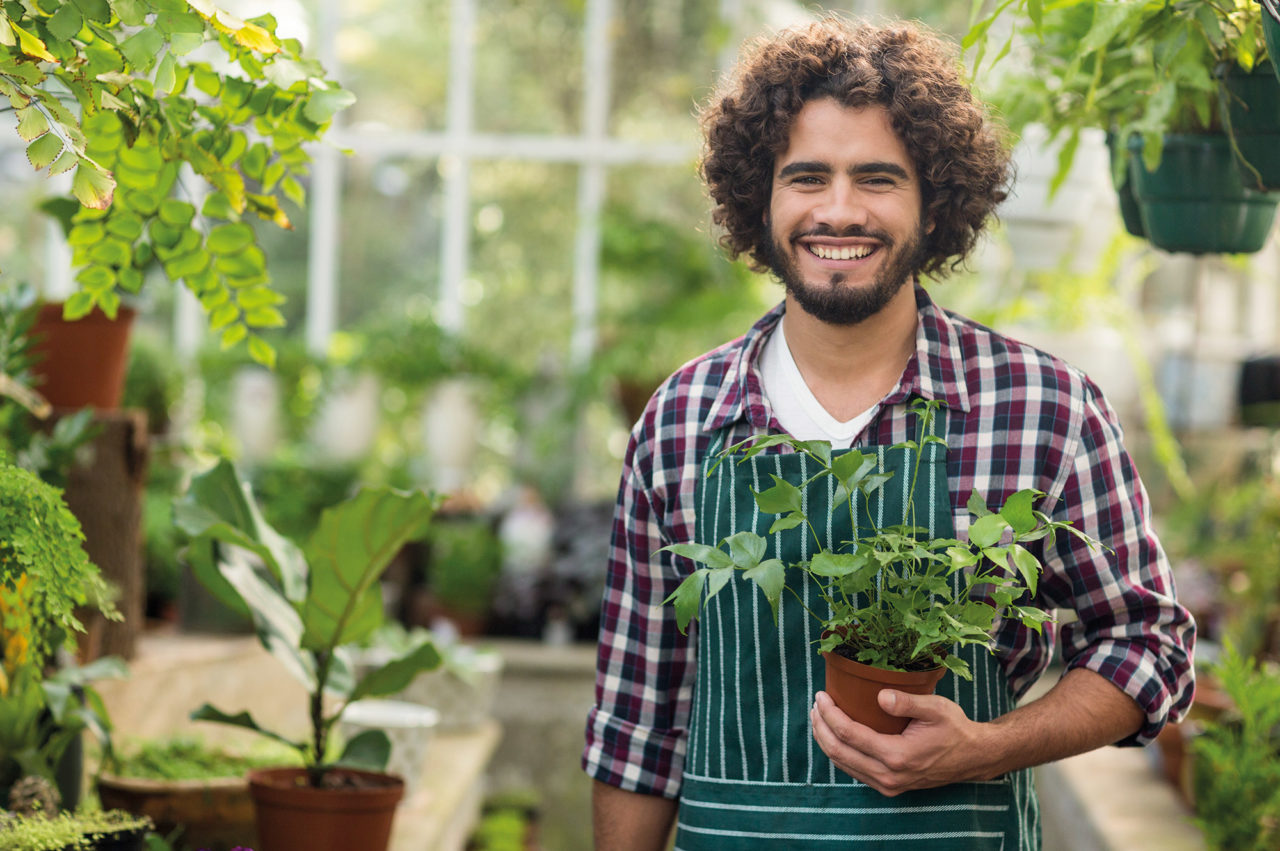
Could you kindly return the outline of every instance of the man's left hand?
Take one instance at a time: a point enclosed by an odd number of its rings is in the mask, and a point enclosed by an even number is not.
[[[881,707],[889,714],[912,719],[902,734],[894,735],[880,733],[849,718],[825,692],[818,692],[810,715],[815,740],[824,753],[844,772],[890,797],[912,790],[936,787],[964,780],[986,779],[998,773],[989,769],[995,756],[987,744],[986,725],[971,721],[957,703],[936,695],[913,695],[893,690],[883,690],[879,697]]]

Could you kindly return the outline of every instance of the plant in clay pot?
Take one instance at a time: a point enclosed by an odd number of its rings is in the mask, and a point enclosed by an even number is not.
[[[322,851],[376,851],[386,846],[395,809],[404,792],[404,780],[381,772],[390,754],[390,741],[383,730],[369,730],[348,740],[340,754],[332,751],[329,735],[349,704],[360,699],[390,695],[404,688],[416,675],[439,664],[441,656],[429,641],[355,678],[352,651],[383,623],[383,605],[378,579],[405,543],[423,536],[440,500],[431,494],[367,488],[324,512],[306,543],[300,546],[279,535],[265,521],[247,486],[226,460],[193,480],[188,493],[175,504],[175,521],[193,539],[186,556],[197,576],[223,601],[250,614],[260,641],[307,688],[310,735],[300,739],[262,727],[246,710],[233,715],[205,703],[190,717],[247,728],[291,747],[300,754],[304,767],[255,770],[248,777],[255,804],[260,851],[280,851],[300,847]]]
[[[739,464],[772,447],[786,446],[812,460],[818,470],[799,488],[774,476],[774,486],[753,493],[760,513],[778,515],[767,535],[789,532],[813,537],[814,548],[809,560],[787,564],[776,558],[766,558],[768,539],[749,531],[737,531],[714,546],[684,543],[664,548],[701,564],[665,601],[674,603],[682,632],[737,571],[757,585],[771,606],[775,621],[783,590],[791,591],[823,628],[818,649],[826,661],[826,689],[844,712],[881,732],[901,732],[908,721],[881,712],[875,697],[885,686],[928,694],[947,671],[969,680],[969,664],[955,652],[966,645],[987,646],[997,618],[1015,618],[1038,632],[1049,615],[1023,598],[1035,595],[1042,563],[1025,545],[1066,529],[1092,545],[1097,543],[1065,522],[1053,520],[1033,506],[1044,494],[1027,488],[1011,495],[998,512],[991,512],[975,491],[967,506],[974,519],[966,540],[932,536],[916,523],[913,498],[922,452],[916,452],[904,515],[897,522],[880,524],[868,509],[870,496],[892,479],[892,473],[878,472],[876,456],[856,449],[835,454],[827,441],[801,441],[784,434],[751,437],[723,450],[717,463],[740,451]],[[804,508],[806,490],[832,488],[832,512],[846,512],[858,538],[827,547]],[[944,440],[927,432],[938,403],[919,403],[913,410],[920,426],[918,440],[897,445],[915,450]],[[787,580],[787,571],[798,571],[816,590],[822,604],[811,608]],[[842,683],[845,670],[871,682],[868,690]]]

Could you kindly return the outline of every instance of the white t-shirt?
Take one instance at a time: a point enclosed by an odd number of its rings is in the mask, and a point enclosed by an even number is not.
[[[763,392],[778,422],[787,433],[800,440],[828,440],[835,449],[848,448],[870,422],[879,408],[877,404],[848,421],[840,421],[831,416],[816,398],[806,383],[792,356],[780,321],[764,344],[760,362]]]

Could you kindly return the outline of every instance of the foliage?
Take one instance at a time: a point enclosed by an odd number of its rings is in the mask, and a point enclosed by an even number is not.
[[[1036,0],[1002,0],[990,14],[976,22],[962,44],[977,47],[979,64],[994,22],[1002,15],[1016,15],[1015,31],[1029,43],[1021,57],[1030,67],[1006,71],[990,94],[1015,131],[1034,121],[1046,125],[1054,137],[1066,134],[1056,178],[1059,184],[1069,171],[1082,128],[1097,127],[1113,132],[1120,141],[1138,133],[1144,140],[1144,161],[1150,171],[1159,164],[1165,133],[1221,130],[1222,74],[1233,65],[1249,72],[1266,57],[1259,6],[1252,0],[1136,0],[1129,2],[1077,0],[1043,4]],[[1012,49],[1014,35],[999,50],[1000,57]],[[1125,158],[1117,156],[1115,165],[1118,177]]]
[[[1235,706],[1235,712],[1205,723],[1203,734],[1193,740],[1197,823],[1203,830],[1209,847],[1226,851],[1264,851],[1275,848],[1280,837],[1280,670],[1239,653],[1228,641],[1221,658],[1212,670]]]
[[[314,528],[323,511],[338,504],[352,493],[356,485],[358,470],[354,465],[325,463],[303,457],[287,448],[254,469],[251,477],[253,490],[262,508],[264,517],[270,525],[286,537],[301,538]]]
[[[430,553],[428,569],[428,583],[434,597],[443,605],[459,614],[478,615],[486,613],[491,605],[493,592],[501,567],[501,542],[488,522],[480,519],[450,519],[435,523],[429,534]]]
[[[1044,494],[1027,488],[1010,496],[998,513],[990,512],[976,490],[967,505],[974,518],[967,540],[927,537],[927,530],[917,525],[910,495],[900,523],[879,527],[869,512],[867,498],[893,477],[891,472],[877,472],[876,456],[856,449],[836,455],[827,441],[802,441],[780,434],[751,437],[722,451],[718,464],[743,449],[741,463],[769,448],[783,446],[804,454],[817,465],[819,471],[798,487],[773,475],[774,486],[754,493],[760,512],[777,515],[768,535],[804,526],[814,536],[815,550],[810,560],[787,565],[777,558],[764,560],[768,539],[748,531],[736,532],[713,547],[701,544],[673,544],[663,549],[705,565],[689,575],[665,602],[674,602],[682,632],[709,598],[721,591],[736,570],[761,588],[776,617],[788,569],[801,571],[831,610],[827,617],[807,609],[823,626],[821,653],[844,648],[859,662],[891,670],[923,670],[944,666],[960,677],[971,678],[967,663],[951,652],[954,646],[987,645],[995,618],[1012,616],[1037,632],[1050,615],[1038,608],[1018,602],[1026,593],[1034,597],[1042,564],[1025,545],[1066,529],[1092,545],[1093,540],[1066,522],[1054,521],[1032,506]],[[832,512],[847,512],[856,529],[855,500],[860,494],[869,534],[831,549],[824,545],[804,507],[807,488],[827,489],[834,484]],[[946,442],[927,432],[938,402],[921,403],[912,407],[919,424],[919,438],[897,446],[917,450],[908,488],[913,496],[925,445]],[[958,593],[951,586],[956,573],[964,574]],[[1012,535],[1010,544],[1000,543],[1005,534]]]
[[[0,26],[0,92],[9,97],[32,166],[53,176],[74,170],[72,196],[45,205],[67,228],[80,288],[64,306],[67,319],[82,317],[96,306],[114,318],[123,294],[139,292],[150,269],[159,269],[172,280],[181,280],[200,300],[226,347],[247,340],[252,357],[267,364],[273,360],[272,348],[257,332],[280,325],[279,296],[271,287],[249,213],[290,228],[282,199],[301,204],[310,156],[302,145],[319,139],[337,112],[355,98],[328,79],[318,64],[303,57],[299,41],[277,38],[272,15],[242,21],[205,0],[41,0],[7,5]],[[188,189],[179,178],[182,165],[203,180],[201,189]]]
[[[6,640],[4,672],[11,675],[19,666],[30,665],[40,670],[57,649],[74,647],[74,634],[85,630],[75,613],[76,607],[98,600],[104,615],[117,621],[121,617],[109,599],[107,585],[82,548],[83,534],[80,525],[63,501],[61,492],[28,471],[9,465],[0,457],[0,608],[4,609],[2,627]]]
[[[194,479],[187,494],[175,504],[175,521],[193,540],[186,553],[195,575],[221,600],[251,615],[260,641],[309,690],[310,740],[295,740],[259,726],[247,711],[232,716],[206,703],[192,714],[192,719],[216,721],[250,729],[292,747],[301,754],[315,786],[331,764],[327,736],[350,701],[396,693],[418,674],[439,664],[439,654],[431,644],[423,644],[354,681],[348,649],[366,638],[384,622],[378,579],[404,543],[423,536],[440,499],[420,492],[406,493],[385,489],[364,489],[324,514],[302,547],[282,536],[265,521],[247,485],[226,460]],[[383,731],[367,731],[349,741],[336,763],[379,767],[385,764],[391,744]],[[341,702],[326,712],[326,694]]]
[[[114,773],[123,777],[158,780],[186,780],[240,777],[252,769],[279,765],[295,755],[293,751],[281,748],[273,748],[257,752],[238,753],[206,743],[194,736],[178,736],[159,740],[146,740],[127,753],[116,752],[108,767]]]
[[[146,816],[136,816],[122,810],[91,810],[83,808],[74,813],[62,813],[54,817],[40,815],[30,816],[6,816],[0,827],[0,851],[70,851],[93,848],[96,841],[108,837],[144,831],[152,827],[152,821]]]

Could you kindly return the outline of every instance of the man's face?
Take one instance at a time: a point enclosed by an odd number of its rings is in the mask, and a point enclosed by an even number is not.
[[[921,224],[921,190],[912,160],[891,126],[887,110],[877,105],[848,109],[829,97],[805,103],[792,126],[787,150],[776,159],[768,220],[770,239],[768,263],[801,308],[822,321],[839,325],[856,324],[880,311],[921,267],[923,239],[931,228]]]

